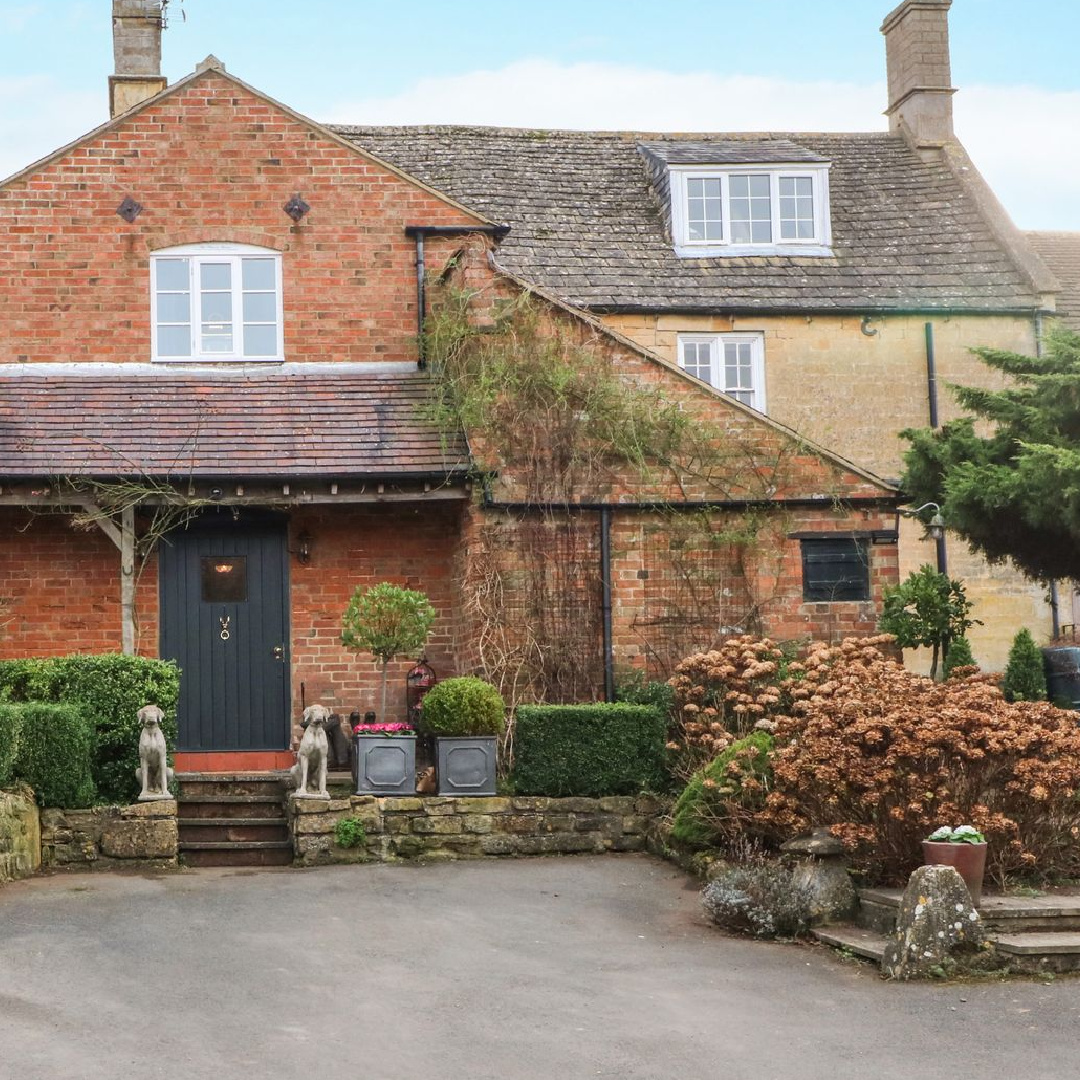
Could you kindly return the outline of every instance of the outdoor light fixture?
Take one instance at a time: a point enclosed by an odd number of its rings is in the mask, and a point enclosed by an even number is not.
[[[946,526],[939,504],[932,502],[928,502],[913,510],[899,510],[900,514],[910,517],[915,517],[924,510],[932,507],[935,511],[926,527],[924,539],[940,540],[944,538]]]
[[[283,209],[294,222],[297,223],[310,211],[310,205],[304,201],[300,194],[296,193],[292,197],[284,206]]]
[[[298,546],[295,553],[300,564],[306,565],[310,562],[311,556],[312,537],[306,530],[299,533],[297,537],[297,542]]]
[[[116,212],[121,218],[130,224],[134,222],[144,207],[129,195],[123,199]]]

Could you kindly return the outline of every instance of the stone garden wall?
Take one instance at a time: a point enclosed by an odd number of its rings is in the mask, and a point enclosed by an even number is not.
[[[425,857],[442,859],[495,856],[642,851],[646,848],[646,834],[664,807],[654,796],[591,798],[501,797],[397,797],[351,796],[331,799],[290,799],[289,816],[297,863],[304,864]],[[362,845],[351,849],[337,846],[334,836],[336,823],[348,817],[363,822],[366,838]]]
[[[120,806],[111,806],[82,810],[46,809],[41,812],[41,845],[43,865],[48,868],[92,869],[132,865],[177,866],[178,847],[177,804],[173,799]]]
[[[41,861],[41,849],[39,811],[31,797],[14,793],[0,792],[0,883],[28,876],[37,870]]]

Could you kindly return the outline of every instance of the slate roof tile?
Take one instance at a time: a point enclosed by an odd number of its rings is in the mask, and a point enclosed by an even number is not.
[[[181,374],[148,377],[117,375],[23,376],[0,383],[0,474],[29,477],[124,475],[187,477],[414,477],[452,474],[466,470],[469,461],[463,437],[444,440],[438,431],[420,419],[418,409],[430,388],[423,374],[260,375],[207,378]]]
[[[463,127],[374,127],[330,125],[339,134],[488,217],[512,225],[498,252],[498,261],[514,274],[553,290],[573,304],[596,310],[702,311],[791,309],[1014,310],[1038,307],[1030,287],[960,183],[943,163],[925,162],[900,138],[883,133],[848,134],[692,135],[556,131]],[[740,155],[761,160],[829,160],[834,257],[678,258],[673,251],[667,223],[665,158],[679,161],[740,160]]]
[[[1026,233],[1028,240],[1061,284],[1061,291],[1057,298],[1057,317],[1069,328],[1080,332],[1080,232],[1061,232],[1036,231]]]

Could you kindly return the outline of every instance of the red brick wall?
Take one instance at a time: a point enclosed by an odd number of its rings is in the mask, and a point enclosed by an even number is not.
[[[416,359],[415,243],[403,234],[404,224],[473,224],[476,219],[215,73],[210,73],[0,191],[0,217],[5,223],[4,252],[0,267],[0,362],[150,360],[149,253],[164,247],[210,241],[250,243],[283,252],[285,359],[325,361],[412,360]],[[298,226],[281,209],[295,191],[301,193],[312,209]],[[114,212],[127,194],[145,207],[130,226]],[[431,265],[436,266],[448,243],[432,240]]]

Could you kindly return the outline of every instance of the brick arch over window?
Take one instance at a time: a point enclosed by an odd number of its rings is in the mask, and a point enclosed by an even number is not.
[[[159,362],[281,362],[283,358],[282,258],[279,251],[264,246],[218,241],[161,248],[150,256],[152,335],[152,359]]]

